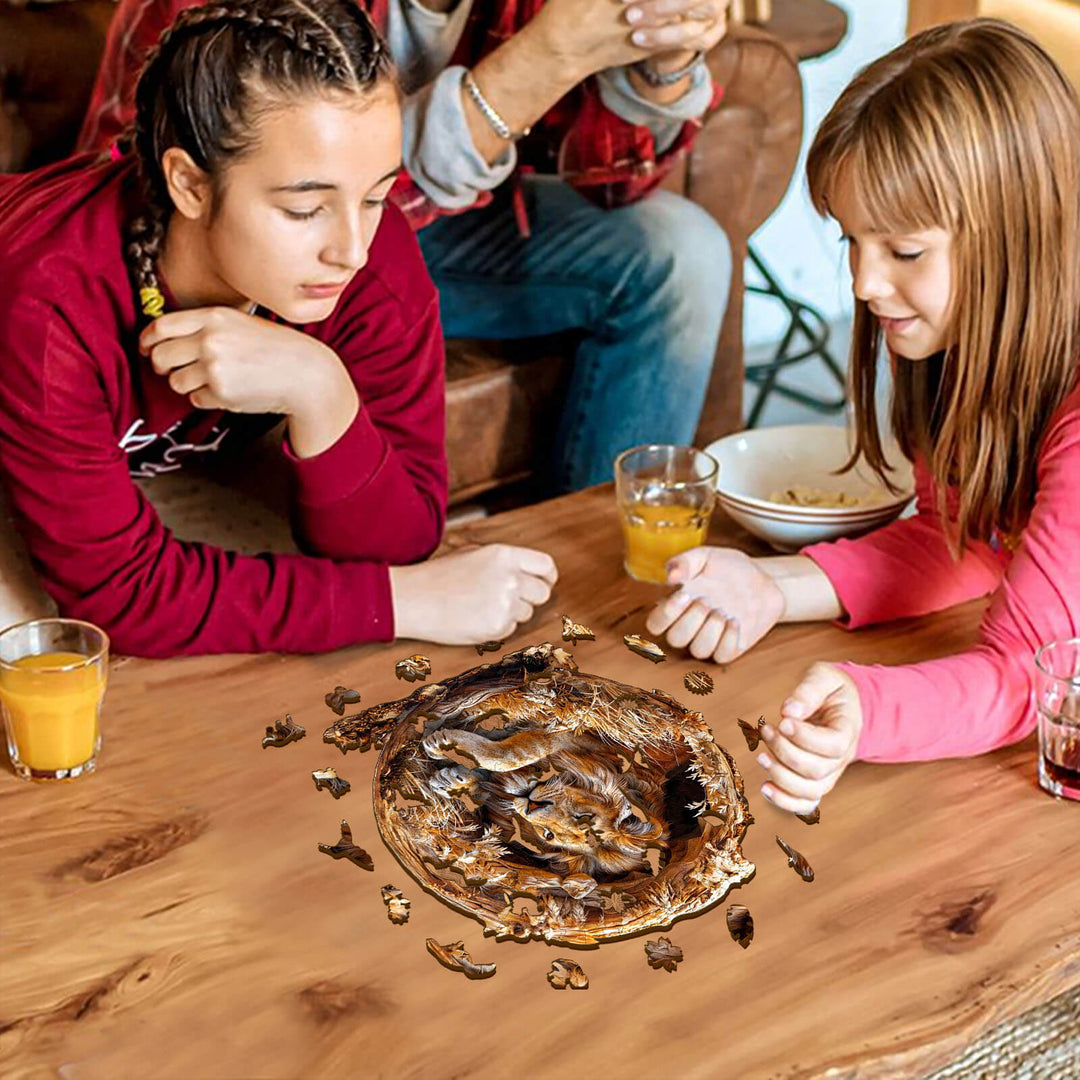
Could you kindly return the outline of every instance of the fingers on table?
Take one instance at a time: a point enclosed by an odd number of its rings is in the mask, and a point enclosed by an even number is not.
[[[668,630],[689,605],[692,599],[685,591],[680,589],[656,605],[650,613],[646,621],[646,629],[650,634],[659,635]]]
[[[551,597],[552,585],[547,579],[527,573],[520,575],[518,585],[519,597],[535,607],[544,603]]]
[[[769,779],[761,788],[763,795],[776,806],[795,813],[810,813],[835,784],[845,765],[839,753],[815,752],[798,743],[794,736],[790,739],[769,724],[761,732],[769,752],[759,753],[757,762],[768,771]],[[836,739],[831,738],[818,741],[817,746],[823,751],[828,747],[836,747]],[[838,733],[818,728],[815,732],[834,736]],[[801,724],[800,729],[813,729],[815,725]],[[806,731],[799,731],[799,735],[805,737]]]
[[[542,579],[552,586],[558,581],[558,570],[554,559],[545,552],[528,548],[522,548],[521,568],[528,573]]]
[[[717,611],[713,610],[708,613],[703,623],[690,643],[689,650],[692,656],[700,660],[712,658],[718,649],[727,629],[728,623]]]
[[[778,808],[794,814],[810,814],[819,806],[821,796],[810,798],[798,797],[780,789],[770,782],[762,786],[762,794],[767,800]]]
[[[693,641],[712,613],[708,605],[700,600],[694,600],[685,609],[672,625],[667,634],[668,641],[674,648],[683,648],[687,646]]]
[[[831,727],[809,721],[795,721],[783,718],[778,728],[767,724],[763,732],[767,742],[772,743],[775,738],[782,738],[809,753],[832,759],[839,759],[848,748],[849,739],[846,734]]]

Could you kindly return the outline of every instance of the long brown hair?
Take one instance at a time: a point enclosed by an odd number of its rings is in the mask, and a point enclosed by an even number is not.
[[[922,455],[937,486],[938,506],[954,556],[961,553],[966,540],[988,540],[996,528],[1009,537],[1021,532],[1035,500],[1038,451],[1051,417],[1076,382],[1080,347],[1080,113],[1076,91],[1046,52],[1029,36],[1002,20],[974,19],[925,30],[864,69],[845,90],[820,126],[809,153],[807,172],[813,205],[825,216],[839,176],[850,169],[865,210],[882,232],[904,233],[940,227],[952,236],[952,295],[949,308],[950,344],[941,357],[914,361],[896,357],[891,420],[901,450],[910,460]],[[882,330],[865,302],[856,300],[850,374],[856,426],[856,451],[884,478],[886,469],[874,398]],[[946,499],[949,486],[956,487],[956,515],[950,524]]]
[[[127,254],[137,290],[157,288],[155,265],[173,207],[161,166],[161,155],[170,147],[182,148],[212,180],[216,196],[225,166],[254,146],[254,123],[267,102],[303,93],[340,92],[366,95],[383,77],[394,78],[388,51],[364,10],[352,0],[225,0],[182,11],[148,58],[136,85],[134,130],[128,136],[138,159],[143,211],[128,226]]]

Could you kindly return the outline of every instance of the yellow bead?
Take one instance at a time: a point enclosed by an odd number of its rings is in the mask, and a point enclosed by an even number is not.
[[[158,287],[145,287],[139,289],[139,296],[142,312],[149,317],[156,318],[163,314],[165,302],[163,294]]]

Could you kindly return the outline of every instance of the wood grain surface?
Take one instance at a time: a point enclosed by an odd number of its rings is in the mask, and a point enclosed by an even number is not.
[[[1080,807],[1041,794],[1031,742],[978,759],[900,766],[854,765],[823,805],[821,823],[811,827],[770,807],[758,793],[762,778],[735,721],[773,715],[803,669],[817,658],[897,663],[953,652],[972,639],[980,608],[971,605],[931,619],[850,634],[826,625],[781,628],[727,670],[715,669],[716,693],[693,701],[741,767],[756,818],[743,849],[757,876],[718,907],[667,932],[686,957],[674,974],[648,967],[641,937],[584,950],[496,941],[416,885],[379,841],[369,796],[375,753],[342,753],[320,741],[333,716],[322,697],[338,683],[361,691],[364,706],[404,696],[414,687],[394,679],[394,661],[417,650],[414,642],[356,648],[320,657],[230,656],[162,661],[114,660],[103,723],[105,743],[97,774],[63,785],[32,785],[0,771],[0,1076],[73,1080],[326,1077],[457,1078],[642,1076],[718,1080],[915,1077],[958,1054],[976,1034],[1080,982]],[[595,490],[461,528],[451,544],[496,539],[546,548],[557,557],[562,575],[554,599],[505,648],[558,639],[564,611],[597,633],[575,650],[580,668],[687,700],[681,677],[700,664],[680,656],[655,666],[624,648],[622,634],[643,631],[645,613],[662,590],[632,582],[623,574],[611,491]],[[497,963],[496,976],[476,983],[441,967],[424,948],[427,939],[463,941],[476,963]],[[317,843],[337,843],[342,817],[374,859],[374,873],[317,852]],[[560,955],[578,961],[591,980],[588,991],[553,991],[545,976]],[[425,646],[436,679],[480,663],[474,649]],[[748,906],[755,922],[755,941],[744,951],[730,939],[723,912],[730,900]],[[280,749],[259,746],[266,726],[287,712],[307,729],[307,738]],[[393,926],[379,894],[389,882],[413,902],[409,923]],[[340,801],[316,789],[310,773],[329,765],[353,785]],[[776,833],[807,856],[817,880],[807,885],[786,864]]]

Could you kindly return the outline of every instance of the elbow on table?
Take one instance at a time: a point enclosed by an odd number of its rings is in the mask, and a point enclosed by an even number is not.
[[[57,600],[58,613],[61,617],[81,620],[94,624],[109,637],[110,654],[146,658],[162,659],[178,655],[185,651],[181,643],[171,637],[164,638],[150,630],[145,619],[139,613],[119,611],[112,607],[97,603],[87,596]]]
[[[432,496],[424,496],[422,505],[409,514],[395,514],[393,510],[385,511],[379,519],[337,529],[332,532],[313,535],[305,528],[302,520],[293,519],[292,532],[299,551],[305,555],[346,562],[365,561],[401,565],[422,561],[435,552],[441,542],[446,518],[445,501]]]

